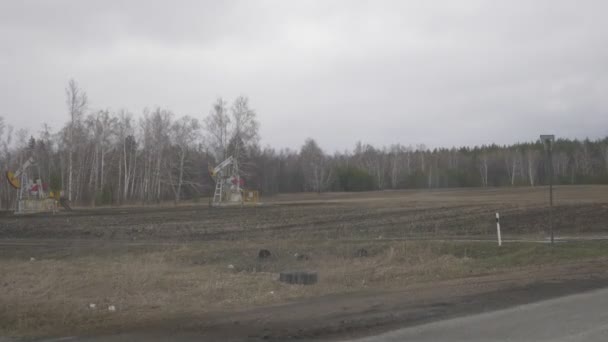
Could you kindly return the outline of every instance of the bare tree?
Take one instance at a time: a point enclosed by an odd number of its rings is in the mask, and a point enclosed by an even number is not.
[[[428,150],[425,144],[418,144],[416,147],[415,151],[418,152],[418,153],[420,157],[420,168],[423,173],[425,173],[426,162],[425,159],[425,155]]]
[[[257,143],[259,139],[259,124],[257,120],[255,111],[249,107],[248,97],[240,96],[235,100],[231,109],[233,126],[232,131],[232,136],[240,137],[239,138],[245,146]]]
[[[252,161],[252,157],[259,149],[258,143],[259,139],[259,124],[257,120],[255,111],[249,107],[248,99],[243,96],[239,96],[234,102],[231,108],[232,121],[230,132],[230,140],[228,146],[228,154],[233,156],[238,160],[239,172],[246,177],[251,177],[255,172],[255,167]]]
[[[10,142],[12,135],[12,129],[9,125],[8,133],[6,138],[3,137],[6,127],[4,122],[4,118],[0,116],[0,144],[2,148],[2,155],[0,155],[0,162],[9,163],[10,161],[9,152],[9,148]],[[9,192],[6,190],[6,196],[9,197]],[[0,208],[1,206],[2,196],[0,196]],[[7,206],[8,204],[8,198],[6,198]]]
[[[538,163],[539,163],[540,155],[539,151],[531,149],[528,149],[526,152],[527,166],[527,170],[528,178],[530,186],[534,186],[536,182]]]
[[[504,158],[506,169],[509,179],[511,187],[515,185],[516,177],[521,174],[522,164],[523,164],[522,159],[521,152],[517,149],[507,149],[504,153]]]
[[[308,188],[318,193],[325,191],[328,187],[330,183],[332,175],[332,170],[328,159],[314,140],[309,138],[307,139],[300,152],[300,157],[302,161],[302,166],[304,173],[305,181]]]
[[[182,188],[184,181],[184,164],[187,153],[196,147],[200,137],[200,125],[197,119],[187,116],[185,116],[175,121],[171,127],[171,142],[173,146],[177,148],[178,156],[178,171],[177,182],[171,182],[174,186],[175,202],[179,202],[181,197]]]
[[[73,174],[74,170],[73,161],[73,157],[75,144],[74,137],[74,129],[81,124],[82,118],[86,109],[88,101],[86,93],[81,89],[79,87],[75,80],[71,79],[68,84],[66,90],[67,104],[70,117],[69,133],[68,172],[68,200],[72,201],[73,181]]]
[[[161,201],[162,179],[161,167],[165,161],[167,148],[170,141],[169,132],[173,115],[170,111],[159,108],[157,108],[151,113],[146,111],[140,121],[143,138],[144,159],[142,167],[143,174],[141,177],[140,198],[145,201],[153,200],[157,202]]]
[[[11,144],[12,140],[13,132],[13,127],[10,125],[6,125],[4,122],[4,118],[0,116],[0,142],[2,149],[3,156],[2,156],[5,160],[7,159],[10,152],[9,153],[9,148]],[[6,136],[5,133],[5,129],[6,131]],[[3,135],[5,135],[4,139]]]
[[[117,120],[116,129],[118,148],[121,154],[118,164],[118,189],[119,199],[126,200],[129,193],[134,175],[136,156],[136,143],[134,135],[135,133],[132,121],[132,115],[123,109],[119,114]]]
[[[582,176],[590,176],[593,172],[592,161],[591,154],[589,148],[589,140],[584,140],[583,142],[579,143],[579,147],[574,151],[574,160],[576,168]]]
[[[481,179],[481,183],[483,187],[487,187],[488,185],[488,155],[484,148],[482,152],[478,162],[478,166],[480,173]]]
[[[106,109],[90,115],[86,120],[86,124],[92,137],[93,149],[93,160],[91,164],[91,169],[89,183],[92,187],[92,201],[93,205],[97,199],[97,194],[99,191],[103,192],[105,183],[105,173],[106,169],[105,165],[106,155],[112,150],[115,143],[116,127],[118,119],[110,114]]]
[[[397,144],[398,145],[392,145],[390,149],[389,155],[390,173],[390,184],[392,189],[397,189],[399,180],[403,172],[402,171],[404,167],[404,150],[402,146]]]
[[[374,147],[368,144],[363,145],[358,142],[355,152],[355,158],[359,167],[367,171],[367,173],[373,176],[377,187],[380,189],[384,189],[386,184],[386,175],[389,162],[388,153],[385,151],[375,149]]]
[[[227,113],[228,112],[226,103],[222,98],[218,98],[214,104],[211,111],[204,121],[204,126],[208,136],[208,141],[214,155],[218,162],[223,160],[227,157],[226,152],[230,136],[229,135],[229,127],[231,120]]]
[[[44,122],[41,129],[39,132],[38,145],[36,158],[38,162],[38,164],[44,172],[42,178],[50,182],[52,173],[53,165],[53,160],[52,156],[53,152],[53,145],[51,129],[49,125]],[[52,190],[59,190],[58,188]]]
[[[605,171],[608,172],[608,142],[605,142],[600,145],[600,150],[603,161],[604,161]]]

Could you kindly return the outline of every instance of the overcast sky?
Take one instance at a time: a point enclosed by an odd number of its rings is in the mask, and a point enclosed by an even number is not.
[[[58,129],[67,119],[64,88],[72,77],[88,92],[91,110],[125,108],[139,115],[144,107],[163,106],[178,114],[204,118],[219,95],[228,100],[245,94],[260,118],[263,145],[298,148],[307,137],[313,137],[328,151],[351,149],[358,140],[380,146],[394,143],[445,146],[528,141],[545,132],[567,137],[596,138],[608,135],[608,1],[284,1],[20,1],[0,0],[0,115],[17,128],[26,127],[36,133],[43,121]]]

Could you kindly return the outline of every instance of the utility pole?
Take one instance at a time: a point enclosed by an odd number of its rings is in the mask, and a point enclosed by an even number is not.
[[[544,145],[546,156],[545,161],[546,167],[546,171],[548,167],[549,185],[549,200],[550,204],[549,209],[549,225],[550,229],[551,245],[555,244],[554,243],[553,216],[553,171],[552,154],[553,146],[555,138],[554,135],[541,135],[540,138]]]

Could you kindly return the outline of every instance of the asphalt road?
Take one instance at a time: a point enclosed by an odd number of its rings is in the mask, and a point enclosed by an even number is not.
[[[375,336],[354,340],[352,342],[434,341],[465,341],[469,342],[482,341],[587,341],[608,341],[608,289],[603,289],[520,306],[498,311],[435,322],[394,331]]]

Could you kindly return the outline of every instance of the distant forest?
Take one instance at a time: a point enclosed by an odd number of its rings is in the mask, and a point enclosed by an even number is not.
[[[408,146],[397,144],[386,147],[377,147],[357,142],[352,151],[330,154],[322,150],[314,139],[307,139],[299,150],[281,149],[260,146],[259,121],[247,98],[242,96],[229,103],[220,98],[212,105],[209,113],[198,118],[188,116],[178,117],[168,109],[160,108],[146,109],[137,118],[127,110],[89,110],[87,93],[71,80],[66,88],[66,124],[56,132],[44,124],[37,133],[22,129],[16,131],[0,117],[0,168],[14,171],[30,157],[34,157],[36,164],[30,171],[33,178],[40,178],[52,190],[62,190],[72,202],[82,205],[117,205],[125,203],[154,203],[206,197],[213,191],[213,182],[207,169],[237,151],[247,189],[259,190],[262,196],[280,193],[311,191],[357,191],[454,187],[534,186],[547,183],[548,167],[553,167],[555,184],[573,184],[608,183],[608,138],[592,141],[559,139],[555,142],[552,165],[547,165],[543,146],[540,141],[502,146],[492,144],[472,147],[428,149],[424,145]],[[0,206],[8,210],[15,205],[16,191],[4,180],[0,185]]]

